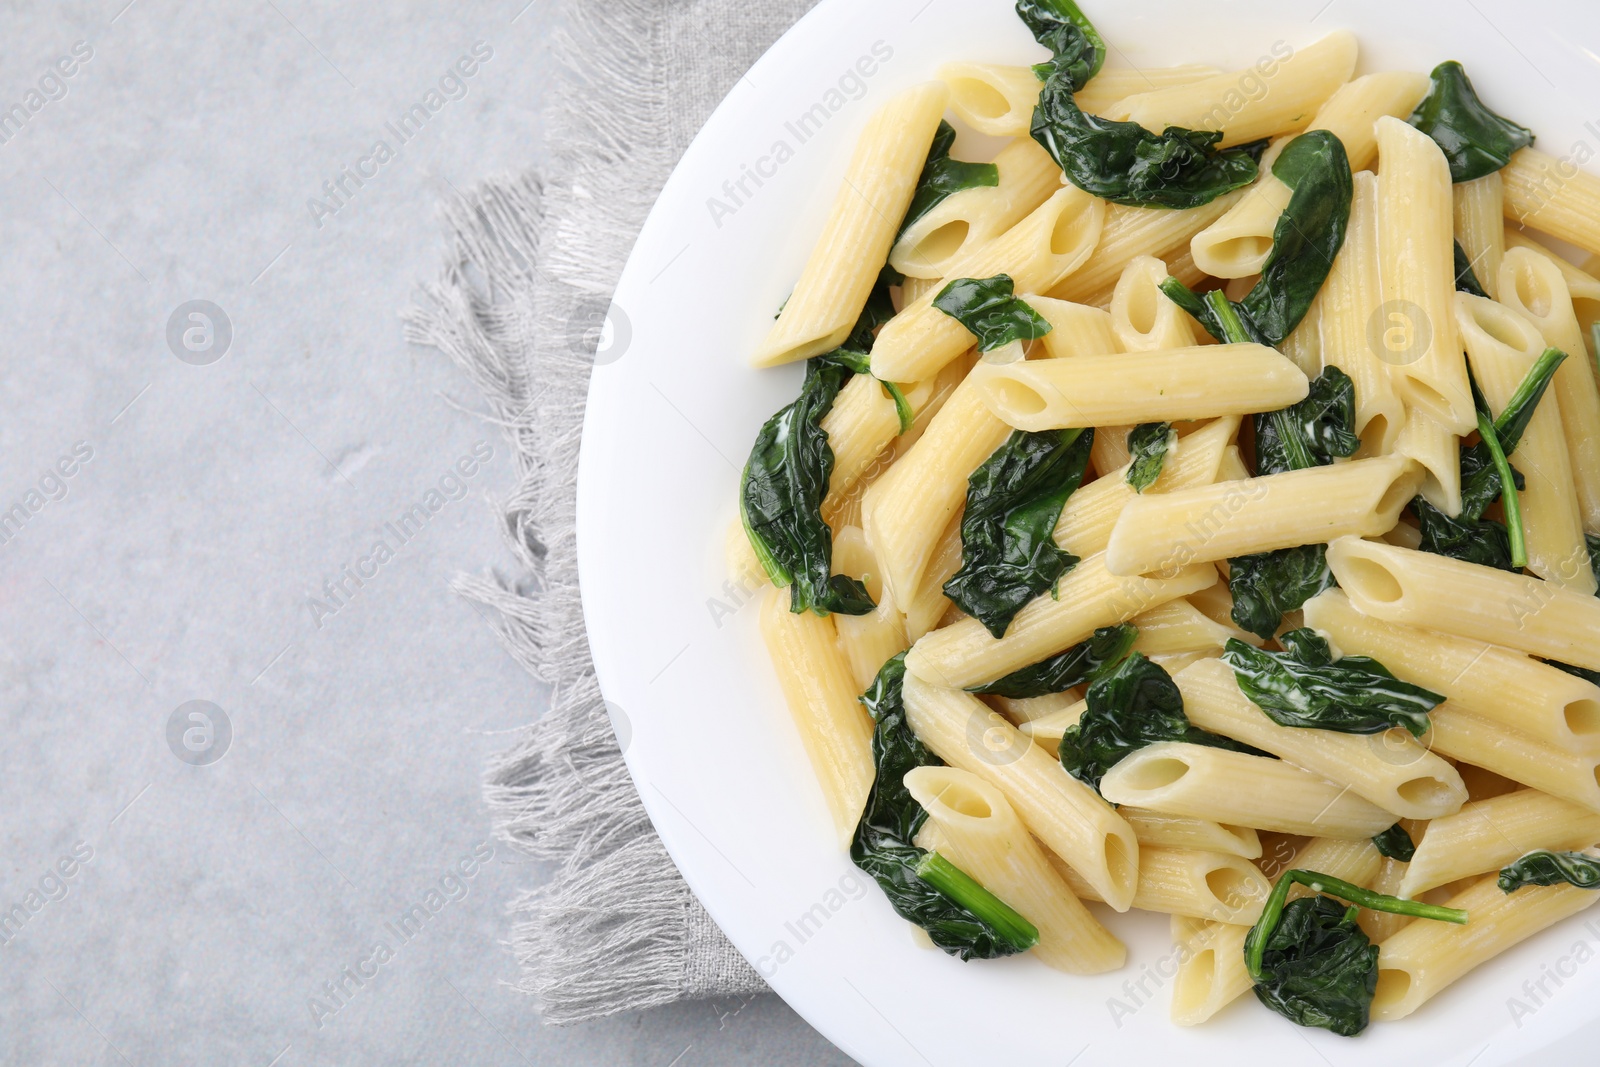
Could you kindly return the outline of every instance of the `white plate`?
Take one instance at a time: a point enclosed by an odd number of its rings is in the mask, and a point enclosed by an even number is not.
[[[1004,0],[823,0],[742,79],[686,153],[647,222],[614,298],[632,328],[625,352],[593,373],[583,444],[578,519],[583,598],[599,681],[631,738],[626,755],[644,802],[679,868],[725,932],[794,1009],[863,1064],[1148,1064],[1179,1050],[1198,1063],[1234,1062],[1241,1040],[1255,1062],[1377,1064],[1509,1063],[1598,1015],[1600,927],[1581,916],[1535,938],[1465,979],[1403,1023],[1375,1025],[1355,1041],[1296,1027],[1252,1002],[1236,1004],[1206,1026],[1185,1030],[1169,1023],[1171,951],[1165,916],[1113,916],[1111,926],[1131,947],[1125,970],[1095,979],[1060,975],[1027,958],[966,964],[919,946],[879,892],[829,838],[827,813],[758,638],[755,603],[725,584],[721,551],[742,464],[759,425],[797,393],[801,367],[755,372],[746,363],[807,257],[862,123],[884,100],[953,59],[1030,63],[1043,56]],[[1576,0],[1443,2],[1084,0],[1119,66],[1204,62],[1231,69],[1252,63],[1280,39],[1297,48],[1339,26],[1356,30],[1363,46],[1361,70],[1428,70],[1442,59],[1460,59],[1493,107],[1537,129],[1540,148],[1562,156],[1578,141],[1600,154],[1600,55],[1600,13]],[[1558,966],[1566,974],[1535,1001],[1522,987]],[[822,115],[801,140],[799,118]],[[1511,997],[1533,1010],[1513,1021]]]

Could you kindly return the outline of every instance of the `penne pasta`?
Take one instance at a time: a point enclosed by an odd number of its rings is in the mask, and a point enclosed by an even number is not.
[[[1251,862],[1236,855],[1179,848],[1146,847],[1141,841],[1139,876],[1132,907],[1140,910],[1247,926],[1257,921],[1270,890],[1269,882]],[[1084,899],[1098,899],[1088,883],[1068,868],[1062,872],[1065,882]]]
[[[1453,185],[1453,210],[1455,239],[1462,249],[1475,276],[1490,298],[1497,299],[1500,269],[1505,251],[1505,235],[1502,176],[1498,171],[1482,178]]]
[[[1178,943],[1179,960],[1170,1011],[1171,1020],[1179,1026],[1194,1026],[1206,1021],[1251,988],[1253,983],[1244,964],[1244,942],[1250,928],[1246,926],[1208,922]]]
[[[1507,218],[1575,245],[1593,254],[1600,254],[1600,180],[1567,159],[1558,160],[1532,148],[1523,148],[1513,155],[1509,164],[1502,172],[1504,184],[1504,210]]]
[[[1529,788],[1466,804],[1458,813],[1430,821],[1399,884],[1399,895],[1413,899],[1439,886],[1502,868],[1534,849],[1581,850],[1600,842],[1600,814],[1566,800]]]

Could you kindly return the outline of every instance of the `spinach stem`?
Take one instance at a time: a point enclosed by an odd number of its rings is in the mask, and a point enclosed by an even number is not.
[[[1494,426],[1482,411],[1477,411],[1478,429],[1494,463],[1502,484],[1502,499],[1505,522],[1509,539],[1511,565],[1519,570],[1527,566],[1527,556],[1524,532],[1519,500],[1513,472]]]
[[[1209,291],[1203,299],[1211,307],[1224,331],[1225,339],[1228,343],[1249,343],[1251,339],[1244,327],[1232,303],[1221,289]]]
[[[1287,408],[1271,412],[1271,418],[1293,469],[1306,469],[1317,465],[1314,457],[1309,452],[1301,435],[1292,424]],[[1250,343],[1251,339],[1238,315],[1237,310],[1221,289],[1207,292],[1204,299],[1216,316],[1224,332],[1224,340],[1229,343]]]
[[[1503,448],[1514,452],[1537,404],[1548,386],[1556,367],[1567,358],[1566,353],[1554,347],[1547,347],[1537,360],[1506,404],[1499,417],[1494,420],[1494,426]]]
[[[1366,909],[1465,925],[1468,921],[1468,913],[1463,910],[1409,900],[1378,893],[1314,871],[1295,869],[1283,873],[1265,906],[1261,916],[1247,938],[1245,955],[1248,972],[1253,981],[1260,982],[1262,962],[1265,947],[1281,916],[1289,890],[1293,884],[1303,885],[1318,893],[1325,893]]]
[[[988,924],[1017,952],[1025,951],[1037,944],[1040,935],[1037,927],[937,852],[930,851],[925,854],[915,867],[915,873],[948,899]]]

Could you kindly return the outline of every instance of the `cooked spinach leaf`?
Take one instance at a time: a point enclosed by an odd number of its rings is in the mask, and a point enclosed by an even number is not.
[[[1093,429],[1066,429],[1034,432],[1016,431],[969,476],[966,506],[961,525],[962,567],[944,584],[944,592],[956,606],[980,621],[994,637],[1001,638],[1016,613],[1079,561],[1077,557],[1057,547],[1053,533],[1064,504],[1084,476],[1093,439]]]
[[[1455,290],[1481,297],[1488,298],[1488,294],[1481,285],[1474,271],[1472,263],[1460,242],[1454,241],[1454,266],[1456,281]]]
[[[1038,339],[1051,331],[1051,325],[1024,300],[1014,295],[1014,281],[1009,275],[1001,274],[987,279],[956,279],[944,287],[933,301],[933,306],[955,319],[977,338],[980,351],[987,352],[1014,341]]]
[[[1430,90],[1410,118],[1410,123],[1437,142],[1448,161],[1453,182],[1458,183],[1482,178],[1503,168],[1516,151],[1533,143],[1534,135],[1532,131],[1493,112],[1482,103],[1460,63],[1448,60],[1432,70]]]
[[[1356,405],[1353,381],[1339,367],[1330,365],[1312,380],[1307,398],[1287,408],[1254,416],[1256,472],[1257,476],[1332,464],[1335,458],[1350,457],[1360,448],[1360,440],[1354,430]]]
[[[1469,508],[1464,508],[1461,516],[1453,518],[1436,508],[1422,496],[1416,496],[1409,504],[1412,514],[1416,517],[1421,535],[1419,550],[1485,566],[1510,571],[1518,570],[1512,565],[1508,532],[1504,524],[1491,519],[1471,518]],[[1523,483],[1518,475],[1519,489]]]
[[[1337,584],[1326,560],[1326,544],[1315,544],[1235,557],[1229,560],[1229,590],[1233,601],[1232,620],[1241,628],[1264,639],[1271,639],[1281,624],[1285,613],[1299,609],[1306,601]]]
[[[1379,950],[1354,921],[1360,908],[1465,925],[1469,917],[1465,911],[1380,894],[1313,871],[1296,869],[1284,872],[1245,941],[1245,961],[1257,998],[1267,1007],[1300,1025],[1327,1029],[1342,1036],[1354,1036],[1366,1028],[1376,988]],[[1296,884],[1310,887],[1317,895],[1285,903],[1289,889]],[[1331,898],[1335,896],[1356,906],[1346,907]]]
[[[1098,791],[1101,779],[1113,766],[1130,753],[1159,741],[1179,741],[1253,754],[1264,754],[1249,746],[1193,726],[1184,714],[1182,694],[1165,669],[1135,652],[1113,671],[1096,679],[1087,690],[1087,708],[1078,723],[1066,729],[1058,750],[1063,769]]]
[[[1136,122],[1121,122],[1084,114],[1073,97],[1099,69],[1105,54],[1104,44],[1083,14],[1071,0],[1018,0],[1017,12],[1038,41],[1052,51],[1054,59],[1034,68],[1044,82],[1031,121],[1031,136],[1047,150],[1073,184],[1096,196],[1124,205],[1175,208],[1197,207],[1254,180],[1263,143],[1218,150],[1223,133],[1191,130],[1170,126],[1160,134],[1153,134]]]
[[[1600,889],[1600,858],[1585,853],[1569,851],[1559,852],[1545,849],[1530,852],[1501,870],[1496,884],[1507,894],[1525,886],[1549,886],[1563,883],[1584,889]]]
[[[1280,726],[1312,728],[1359,734],[1379,733],[1398,726],[1420,738],[1429,728],[1428,713],[1446,698],[1441,695],[1395,678],[1379,661],[1364,656],[1346,656],[1334,662],[1328,642],[1309,627],[1288,631],[1278,638],[1284,650],[1280,652],[1258,649],[1234,638],[1227,641],[1222,658],[1233,668],[1241,692]]]
[[[1237,336],[1219,316],[1215,304],[1209,306],[1174,278],[1162,282],[1162,289],[1221,341],[1253,340],[1275,346],[1282,344],[1303,319],[1330,272],[1346,235],[1353,194],[1353,180],[1343,143],[1331,132],[1318,130],[1302,134],[1289,143],[1271,167],[1274,175],[1293,190],[1288,204],[1275,224],[1272,248],[1256,285],[1233,306],[1245,329],[1245,336]]]
[[[1385,857],[1408,863],[1413,859],[1415,852],[1415,845],[1409,834],[1398,821],[1393,826],[1372,838],[1372,842],[1379,852]]]
[[[956,136],[955,130],[947,121],[941,120],[933,141],[928,157],[899,232],[902,233],[950,195],[970,188],[998,186],[999,181],[998,170],[995,164],[962,161],[951,158],[950,152]]]
[[[1113,668],[1130,652],[1138,634],[1137,628],[1128,622],[1097,629],[1089,639],[1038,663],[1011,673],[991,683],[969,689],[975,693],[1021,699],[1062,692],[1082,683],[1099,678]]]
[[[1126,482],[1138,492],[1142,492],[1160,477],[1167,454],[1176,443],[1177,438],[1170,422],[1137,424],[1128,435],[1127,445],[1131,458],[1125,478]]]
[[[1028,921],[937,854],[918,848],[912,842],[928,815],[903,784],[904,774],[920,766],[939,766],[943,763],[914,735],[906,720],[903,700],[904,652],[887,661],[861,700],[876,721],[872,744],[877,775],[850,849],[853,862],[876,880],[899,915],[926,930],[936,946],[962,959],[1001,957],[1025,951],[1037,942],[1037,930]]]

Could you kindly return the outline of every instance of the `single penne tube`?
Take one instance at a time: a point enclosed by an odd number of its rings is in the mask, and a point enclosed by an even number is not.
[[[1592,669],[1600,669],[1600,598],[1585,596],[1534,578],[1422,552],[1348,537],[1330,543],[1327,560],[1338,582],[1361,612],[1381,619],[1506,646],[1533,655]]]
[[[1370,840],[1327,838],[1312,838],[1295,852],[1292,862],[1276,873],[1279,877],[1287,869],[1311,870],[1361,886],[1368,886],[1377,876],[1384,858]],[[1311,893],[1306,887],[1295,885],[1289,891],[1289,899]]]
[[[1028,304],[1053,327],[1041,340],[1049,358],[1067,358],[1085,355],[1102,355],[1120,351],[1109,312],[1102,308],[1046,297],[1031,297]]]
[[[1363,909],[1357,917],[1357,923],[1373,944],[1380,944],[1414,921],[1412,917],[1393,913]],[[1366,887],[1386,895],[1398,895],[1406,864],[1392,857],[1383,857],[1377,873]]]
[[[1291,197],[1291,189],[1271,173],[1271,165],[1288,139],[1281,139],[1263,154],[1257,180],[1224,215],[1193,237],[1189,247],[1195,263],[1200,269],[1217,278],[1236,279],[1258,275],[1272,249],[1275,228]]]
[[[1122,273],[1114,290],[1109,310],[1113,330],[1122,351],[1135,352],[1192,348],[1196,343],[1192,320],[1160,290],[1159,286],[1170,276],[1165,262],[1153,256],[1140,256],[1131,261]]]
[[[1330,589],[1307,601],[1303,607],[1305,624],[1323,633],[1342,654],[1364,656],[1378,660],[1397,677],[1445,696],[1455,707],[1557,747],[1580,753],[1600,753],[1600,687],[1516,651],[1480,641],[1381,620],[1358,611],[1344,590]]]
[[[1126,466],[1112,470],[1077,491],[1069,498],[1058,519],[1054,535],[1057,545],[1081,558],[1104,551],[1123,506],[1139,495],[1126,481]],[[1180,439],[1167,455],[1161,474],[1144,493],[1164,493],[1223,480],[1228,453],[1241,421],[1239,416],[1225,416]]]
[[[1131,824],[1142,845],[1152,848],[1185,849],[1227,854],[1250,860],[1258,859],[1263,853],[1258,833],[1253,828],[1220,824],[1212,820],[1200,819],[1131,807],[1124,807],[1118,810]]]
[[[1580,850],[1600,842],[1600,813],[1535,789],[1524,789],[1467,804],[1458,813],[1430,821],[1400,882],[1400,895],[1411,899],[1449,882],[1500,869],[1535,849]]]
[[[1200,64],[1184,64],[1161,68],[1103,68],[1074,97],[1080,109],[1090,114],[1102,114],[1129,96],[1159,89],[1189,84],[1220,73],[1216,67]]]
[[[1221,651],[1229,639],[1238,639],[1259,646],[1261,639],[1234,626],[1221,624],[1205,615],[1185,599],[1169,602],[1142,614],[1131,621],[1138,631],[1132,650],[1149,656],[1199,651]]]
[[[1586,172],[1569,159],[1558,160],[1532,148],[1523,148],[1514,154],[1502,173],[1504,185],[1504,210],[1507,218],[1575,245],[1593,254],[1600,254],[1600,179]]]
[[[751,362],[765,368],[802,359],[834,349],[844,340],[858,320],[912,198],[949,95],[942,82],[926,82],[898,94],[871,117],[861,135],[828,218],[790,297]],[[915,381],[928,375],[919,375],[895,380]]]
[[[1021,729],[1031,722],[1061,713],[1083,702],[1083,687],[1073,687],[1065,691],[1027,698],[988,697],[989,702],[1003,713]]]
[[[943,280],[953,262],[1004,233],[1061,188],[1061,171],[1047,152],[1029,137],[1022,137],[1003,148],[994,159],[999,184],[959,190],[944,199],[901,232],[889,257],[889,265],[908,278]]]
[[[1325,364],[1337,366],[1353,380],[1356,405],[1356,431],[1362,440],[1361,456],[1391,453],[1405,421],[1405,411],[1389,369],[1368,338],[1375,320],[1381,323],[1381,285],[1379,276],[1376,179],[1369,171],[1355,173],[1351,212],[1344,242],[1318,299],[1323,309],[1319,323]]]
[[[1464,974],[1551,925],[1581,911],[1600,900],[1600,894],[1568,885],[1522,887],[1509,895],[1500,890],[1493,875],[1482,878],[1446,901],[1446,906],[1468,911],[1469,921],[1464,925],[1424,920],[1413,921],[1379,944],[1377,986],[1371,1007],[1371,1018],[1382,1021],[1400,1019],[1408,1015]]]
[[[790,613],[788,589],[771,589],[766,595],[761,609],[760,628],[789,710],[825,797],[841,847],[848,847],[876,775],[871,748],[873,721],[858,700],[859,691],[837,641],[832,620],[808,612]]]
[[[1583,268],[1578,267],[1520,230],[1508,227],[1505,238],[1507,248],[1526,248],[1546,259],[1559,270],[1567,284],[1580,328],[1580,336],[1587,341],[1593,324],[1600,321],[1600,281],[1591,272],[1595,267],[1595,256],[1591,255]]]
[[[1276,63],[1266,62],[1246,71],[1224,73],[1184,85],[1142,93],[1128,98],[1111,108],[1107,117],[1135,121],[1158,134],[1169,126],[1223,132],[1222,147],[1230,146],[1303,129],[1322,104],[1352,76],[1358,51],[1355,35],[1341,29],[1291,53]],[[1247,96],[1240,89],[1249,78],[1264,88]]]
[[[1100,306],[1109,302],[1116,283],[1129,262],[1140,255],[1153,255],[1165,260],[1186,252],[1194,235],[1219,218],[1243,196],[1242,191],[1235,191],[1196,207],[1178,210],[1114,205],[1107,206],[1099,240],[1087,262],[1050,290],[1047,295],[1078,303]]]
[[[1159,742],[1129,754],[1109,770],[1101,780],[1101,795],[1111,802],[1277,832],[1317,837],[1369,838],[1394,824],[1394,815],[1342,787],[1284,761],[1181,742]]]
[[[1328,130],[1338,136],[1345,148],[1351,171],[1358,172],[1368,169],[1377,157],[1378,151],[1375,124],[1384,115],[1407,120],[1431,87],[1428,75],[1412,71],[1386,71],[1355,78],[1340,86],[1318,110],[1309,128]]]
[[[1322,543],[1340,536],[1376,536],[1395,526],[1400,510],[1412,499],[1421,481],[1421,470],[1403,456],[1383,456],[1158,494],[1142,495],[1123,506],[1106,549],[1106,566],[1114,575],[1148,573],[1193,562],[1218,560],[1301,545]]]
[[[999,788],[972,773],[953,767],[923,767],[910,770],[903,779],[908,792],[929,814],[916,843],[939,853],[1036,926],[1040,939],[1031,951],[1049,966],[1072,974],[1097,974],[1123,966],[1127,950],[1080,902],[1050,863]]]
[[[1126,468],[1131,458],[1128,446],[1128,438],[1133,427],[1129,425],[1107,426],[1096,427],[1094,440],[1091,444],[1090,463],[1095,471],[1112,471]]]
[[[1195,1026],[1207,1021],[1223,1008],[1252,988],[1253,984],[1244,962],[1244,942],[1251,927],[1240,925],[1208,922],[1178,944],[1178,968],[1174,983],[1170,1012],[1172,1022],[1181,1026]]]
[[[1404,423],[1395,440],[1395,452],[1414,460],[1426,473],[1419,493],[1432,504],[1449,516],[1459,515],[1461,508],[1460,459],[1459,436],[1427,410],[1420,407],[1407,407]]]
[[[1586,344],[1587,335],[1575,312],[1574,290],[1552,254],[1522,245],[1507,250],[1500,266],[1500,302],[1531,321],[1546,344],[1566,352],[1568,357],[1557,370],[1550,390],[1555,396],[1583,522],[1588,531],[1600,532],[1600,435],[1592,431],[1600,422],[1600,394]],[[1595,296],[1600,302],[1600,284],[1595,284]]]
[[[1180,848],[1148,847],[1141,842],[1139,879],[1132,906],[1138,910],[1248,926],[1256,922],[1272,887],[1257,867],[1247,859],[1231,854]],[[1063,871],[1064,880],[1082,899],[1099,900],[1085,880],[1070,869]]]
[[[868,489],[862,500],[862,525],[879,558],[886,584],[899,602],[912,603],[923,574],[950,521],[964,504],[970,474],[1013,432],[1010,427],[989,412],[977,383],[969,376],[957,388],[923,433],[922,438]]]
[[[741,519],[736,516],[727,526],[724,545],[724,557],[729,577],[729,592],[744,590],[738,597],[730,597],[738,607],[746,602],[749,590],[758,590],[770,584],[770,580],[755,553]]]
[[[825,519],[832,505],[842,502],[888,447],[895,443],[901,432],[895,404],[880,382],[869,375],[852,376],[840,391],[833,406],[820,422],[834,455],[834,464],[823,508]],[[938,381],[927,381],[908,386],[903,392],[914,413],[921,415],[940,390]]]
[[[1503,200],[1503,182],[1500,172],[1496,171],[1482,178],[1453,185],[1453,211],[1455,240],[1461,245],[1475,276],[1491,298],[1497,299],[1499,272],[1505,249],[1505,230]]]
[[[1385,307],[1406,317],[1408,329],[1397,350],[1390,350],[1386,337],[1383,358],[1392,365],[1403,398],[1409,406],[1422,408],[1447,429],[1459,434],[1471,432],[1475,425],[1475,415],[1453,313],[1455,286],[1451,181],[1447,162],[1439,146],[1429,137],[1397,117],[1384,116],[1375,125],[1381,162],[1376,187],[1381,291]]]
[[[858,694],[867,690],[886,661],[909,647],[903,616],[890,593],[884,588],[876,557],[860,528],[851,526],[840,530],[833,542],[833,571],[862,580],[876,606],[873,612],[858,616],[836,614],[832,616],[838,635],[839,644],[849,665]]]
[[[1139,844],[1129,823],[1088,786],[1067,774],[1061,764],[1016,731],[1005,719],[970,694],[937,686],[908,669],[903,690],[907,721],[918,738],[947,764],[970,772],[999,789],[1032,833],[1087,881],[1101,898],[1118,911],[1126,911],[1132,902],[1139,869]]]
[[[1173,677],[1183,695],[1185,713],[1194,726],[1243,742],[1326,779],[1347,784],[1351,791],[1401,818],[1430,819],[1459,810],[1467,799],[1467,789],[1456,769],[1410,737],[1364,735],[1278,725],[1240,691],[1232,668],[1220,659],[1199,661]]]
[[[935,547],[915,593],[906,609],[906,624],[908,639],[913,643],[935,628],[951,605],[942,587],[959,569],[962,557],[962,543],[960,529],[963,511],[959,510],[951,518]]]
[[[1537,405],[1515,450],[1509,457],[1514,467],[1526,476],[1526,488],[1519,494],[1529,570],[1552,583],[1592,597],[1598,588],[1589,560],[1575,482],[1559,405],[1547,397]],[[1456,294],[1457,322],[1473,371],[1491,411],[1504,410],[1546,347],[1544,338],[1533,323],[1502,304],[1465,293]]]
[[[1059,579],[1055,594],[1045,593],[1024,606],[1013,619],[1003,638],[996,639],[976,619],[966,619],[925,635],[913,647],[907,658],[908,669],[941,685],[959,689],[987,684],[1084,641],[1098,628],[1126,621],[1160,604],[1195,592],[1217,582],[1216,570],[1206,565],[1185,567],[1168,577],[1117,577],[1106,571],[1103,555],[1087,557]]]
[[[1066,707],[1032,719],[1019,725],[1019,731],[1054,755],[1058,754],[1061,741],[1066,731],[1079,722],[1087,707],[1087,701],[1081,698]]]
[[[1003,363],[979,363],[969,377],[992,413],[1010,426],[1026,430],[1188,420],[1272,410],[1293,404],[1308,394],[1308,379],[1291,361],[1264,345],[1242,343],[1096,356]]]
[[[1455,760],[1483,768],[1521,784],[1530,786],[1600,812],[1600,755],[1572,752],[1546,744],[1496,722],[1455,708],[1447,701],[1430,712],[1431,729],[1423,741],[1432,751]]]
[[[1072,186],[1063,187],[1023,219],[991,241],[950,261],[948,280],[1010,275],[1016,294],[1044,293],[1083,264],[1099,241],[1106,202]],[[975,338],[958,320],[933,306],[942,286],[905,307],[880,329],[871,353],[872,374],[885,381],[912,382],[933,376],[938,370],[973,346]]]

